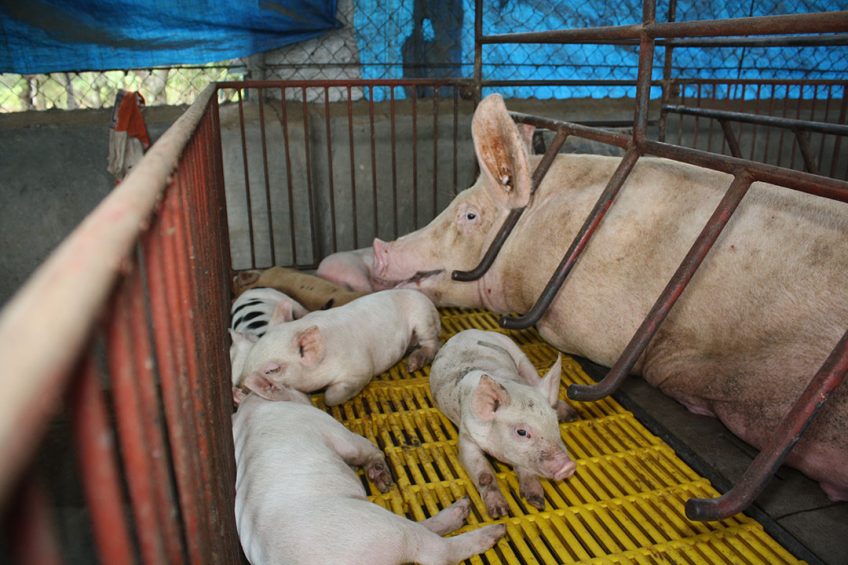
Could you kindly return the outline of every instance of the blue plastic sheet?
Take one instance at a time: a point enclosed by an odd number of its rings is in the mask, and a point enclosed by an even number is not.
[[[82,0],[76,1],[44,0],[0,0],[0,72],[31,74],[61,71],[110,70],[186,64],[205,64],[254,54],[312,38],[341,25],[336,18],[336,0],[258,0],[254,2],[242,0]]]

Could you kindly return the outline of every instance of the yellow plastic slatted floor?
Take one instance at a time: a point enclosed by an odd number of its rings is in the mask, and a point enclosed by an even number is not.
[[[548,506],[540,512],[521,499],[516,475],[509,466],[493,462],[511,514],[498,521],[507,524],[507,535],[491,551],[471,559],[469,563],[507,564],[538,563],[796,563],[800,562],[769,536],[757,522],[741,514],[720,522],[691,522],[684,516],[684,502],[691,497],[713,497],[718,495],[707,480],[695,473],[658,437],[652,434],[629,412],[611,398],[593,403],[570,403],[578,410],[581,420],[561,425],[562,435],[578,470],[572,478],[558,483],[542,480]],[[423,520],[465,495],[474,502],[467,529],[489,521],[480,497],[457,459],[457,429],[434,405],[428,385],[429,367],[410,375],[401,363],[377,378],[356,398],[328,411],[351,430],[370,439],[384,451],[397,481],[397,487],[382,495],[363,479],[372,501],[410,519]],[[442,340],[466,329],[499,330],[495,315],[481,311],[442,309]],[[546,344],[534,330],[508,332],[543,375],[555,359],[556,351]],[[564,356],[562,398],[568,384],[593,382],[575,361]]]

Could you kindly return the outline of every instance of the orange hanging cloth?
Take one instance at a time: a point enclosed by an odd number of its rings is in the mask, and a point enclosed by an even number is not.
[[[109,136],[109,151],[107,169],[119,182],[128,174],[132,167],[140,161],[144,152],[150,145],[150,141],[146,126],[141,111],[145,104],[144,98],[140,93],[119,91],[116,100],[115,109],[112,116],[112,125]]]

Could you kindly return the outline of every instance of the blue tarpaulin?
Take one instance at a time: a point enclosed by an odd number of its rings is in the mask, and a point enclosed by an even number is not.
[[[203,64],[247,56],[312,38],[342,25],[336,19],[336,0],[151,0],[0,0],[0,72],[31,74],[61,71],[110,70],[186,64]]]

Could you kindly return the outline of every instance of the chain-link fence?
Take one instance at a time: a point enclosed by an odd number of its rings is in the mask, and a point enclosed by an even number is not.
[[[189,103],[208,82],[217,80],[262,79],[443,78],[472,77],[474,57],[474,0],[360,0],[339,0],[337,17],[344,27],[318,38],[275,51],[210,66],[103,72],[68,72],[34,76],[0,74],[0,112],[51,109],[99,108],[113,105],[117,89],[141,91],[149,105]],[[491,81],[634,81],[638,62],[638,46],[630,44],[604,45],[573,44],[569,45],[497,44],[483,47],[483,79]],[[848,70],[848,46],[780,47],[675,47],[671,73],[676,78],[757,79],[844,79]],[[490,34],[632,24],[641,20],[642,0],[585,0],[579,3],[536,0],[484,0],[483,5],[483,34]],[[668,20],[674,7],[674,20],[683,21],[816,12],[840,9],[840,0],[719,0],[711,2],[667,0],[657,6],[657,20]],[[633,96],[634,87],[608,84],[559,86],[549,85],[498,87],[505,96],[542,99],[584,97],[599,98]],[[664,48],[657,48],[653,78],[662,79]]]

